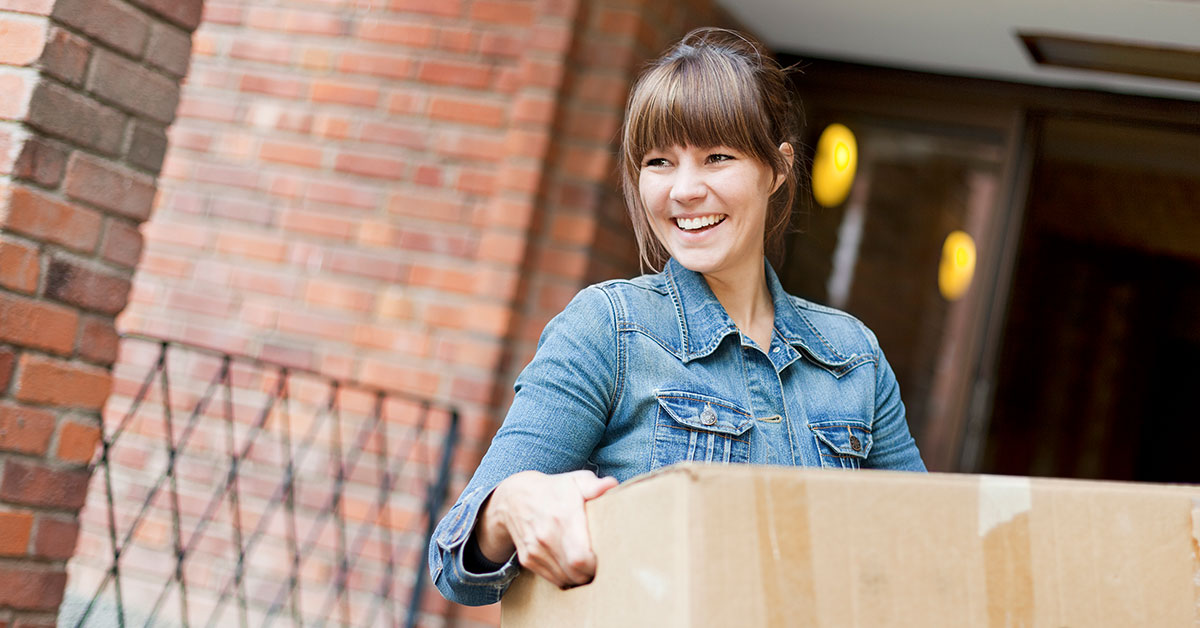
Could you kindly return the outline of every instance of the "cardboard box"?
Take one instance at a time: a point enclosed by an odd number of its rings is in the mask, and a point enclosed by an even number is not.
[[[589,525],[598,559],[597,579],[590,585],[562,591],[528,571],[520,576],[502,601],[502,627],[656,626],[985,627],[1194,627],[1200,625],[1200,487],[962,475],[730,466],[679,465],[627,483],[588,504]]]

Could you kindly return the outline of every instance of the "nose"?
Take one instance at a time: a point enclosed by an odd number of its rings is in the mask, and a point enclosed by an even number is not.
[[[676,166],[669,196],[672,201],[682,204],[689,204],[701,199],[707,194],[707,187],[701,170],[686,162]]]

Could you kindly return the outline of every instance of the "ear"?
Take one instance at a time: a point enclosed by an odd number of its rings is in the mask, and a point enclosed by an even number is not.
[[[778,149],[784,156],[787,162],[789,169],[793,167],[794,161],[794,150],[790,143],[784,142],[779,145]],[[787,177],[785,173],[781,173],[776,175],[775,181],[772,190],[772,195],[783,183]]]

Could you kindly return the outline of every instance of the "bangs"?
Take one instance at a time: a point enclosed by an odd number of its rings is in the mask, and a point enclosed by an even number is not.
[[[646,75],[631,99],[625,137],[626,157],[637,166],[647,152],[677,145],[702,147],[727,146],[752,155],[767,163],[772,162],[769,150],[775,144],[761,97],[752,79],[753,70],[728,57],[719,55],[693,55],[678,58],[656,68]]]

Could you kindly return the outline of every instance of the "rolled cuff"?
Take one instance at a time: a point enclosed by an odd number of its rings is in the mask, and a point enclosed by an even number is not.
[[[477,524],[481,506],[491,494],[491,490],[486,491],[478,490],[465,498],[443,518],[435,531],[429,555],[431,576],[436,586],[448,600],[464,605],[479,606],[498,602],[513,580],[520,573],[520,566],[515,553],[497,569],[483,573],[476,573],[468,570],[464,561],[466,546]]]

